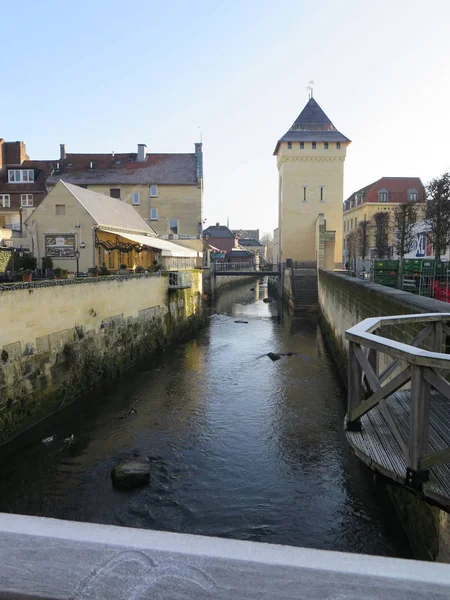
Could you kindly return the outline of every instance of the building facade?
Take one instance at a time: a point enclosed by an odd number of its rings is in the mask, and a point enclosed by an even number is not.
[[[212,246],[220,252],[226,253],[238,247],[238,240],[236,235],[226,226],[216,223],[216,225],[207,227],[203,233],[203,238],[205,243]]]
[[[419,203],[424,207],[426,198],[424,185],[419,177],[384,177],[352,193],[345,201],[343,207],[343,225],[344,235],[343,254],[345,263],[348,256],[348,235],[353,231],[357,231],[359,223],[366,221],[371,224],[375,214],[379,212],[386,212],[390,215],[391,225],[395,209],[400,203],[415,202]],[[369,254],[367,258],[376,258],[371,256],[374,244],[374,227],[369,224]],[[389,234],[389,244],[393,244],[394,233],[391,226]],[[419,221],[423,216],[419,214]]]
[[[118,154],[113,152],[108,154],[79,154],[67,153],[64,144],[60,148],[60,159],[54,172],[46,181],[49,189],[60,180],[80,186],[120,200],[132,206],[155,230],[161,238],[174,240],[201,252],[203,175],[203,155],[201,143],[195,143],[195,153],[189,154],[147,154],[145,144],[139,144],[137,153]]]
[[[8,142],[0,138],[0,228],[16,232],[19,236],[24,221],[36,206],[38,206],[46,194],[46,180],[53,170],[53,161],[38,161],[30,160],[26,152],[25,143],[20,141]],[[0,238],[12,238],[11,234],[6,236],[0,235]]]
[[[327,237],[326,245],[334,244],[333,252],[335,266],[342,265],[342,213],[344,162],[350,140],[339,132],[312,96],[289,130],[277,143],[274,154],[277,158],[279,177],[278,193],[279,221],[278,233],[280,261],[285,262],[289,259],[296,261],[318,262],[320,249],[316,247],[316,225],[319,215],[323,215],[327,231],[335,233]]]

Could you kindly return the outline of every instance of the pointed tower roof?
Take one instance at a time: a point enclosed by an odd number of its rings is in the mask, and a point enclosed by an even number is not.
[[[338,131],[334,125],[319,105],[314,98],[310,98],[306,105],[289,130],[277,143],[274,154],[277,154],[280,142],[318,142],[322,141],[333,142],[351,142],[348,138]]]

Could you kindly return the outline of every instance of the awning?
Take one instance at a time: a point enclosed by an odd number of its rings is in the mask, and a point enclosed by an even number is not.
[[[163,240],[157,237],[134,234],[100,228],[101,231],[122,237],[128,240],[148,247],[157,249],[162,251],[162,256],[167,257],[192,258],[201,257],[202,253],[179,245],[167,240]]]

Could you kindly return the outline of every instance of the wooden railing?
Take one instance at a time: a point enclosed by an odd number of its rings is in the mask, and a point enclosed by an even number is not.
[[[450,460],[450,436],[446,442],[448,447],[429,453],[430,407],[431,390],[435,389],[448,400],[450,409],[450,385],[445,377],[450,370],[450,356],[442,352],[445,336],[450,336],[450,313],[395,316],[366,319],[346,332],[346,338],[349,342],[348,405],[346,428],[351,431],[358,431],[361,427],[361,418],[376,407],[380,410],[403,454],[407,467],[406,482],[416,487],[428,479],[429,469],[442,462]],[[401,431],[389,409],[387,398],[393,394],[410,383],[410,413],[409,436],[405,437],[405,430]],[[404,333],[406,327],[414,328],[423,326],[409,344],[398,342],[383,335],[389,336],[392,326],[400,327]],[[380,359],[386,356],[390,362],[384,369],[380,370]],[[426,343],[429,349],[421,348]]]

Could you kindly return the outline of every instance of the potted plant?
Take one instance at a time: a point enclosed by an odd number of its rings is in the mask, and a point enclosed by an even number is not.
[[[123,275],[128,273],[128,269],[126,264],[122,263],[120,266],[119,270],[119,274]]]
[[[110,275],[110,271],[108,269],[105,264],[103,264],[99,272],[100,276],[105,276]]]
[[[23,282],[31,282],[32,280],[33,270],[29,269],[21,269],[22,277]]]
[[[54,278],[56,280],[57,280],[61,279],[62,273],[62,269],[59,267],[58,267],[53,270]]]
[[[64,268],[61,273],[61,279],[68,279],[68,270],[64,270]]]
[[[144,273],[145,271],[144,267],[140,265],[138,265],[135,269],[135,273]]]
[[[53,269],[53,261],[51,257],[50,257],[44,256],[46,257],[42,257],[42,268],[48,278],[48,271]]]

